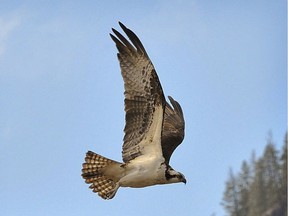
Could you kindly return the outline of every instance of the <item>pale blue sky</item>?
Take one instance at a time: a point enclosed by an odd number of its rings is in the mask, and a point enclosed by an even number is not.
[[[287,124],[286,51],[286,0],[274,1],[252,0],[242,1],[205,1],[201,0],[173,1],[61,1],[4,1],[0,1],[0,192],[1,216],[76,215],[180,215],[209,216],[213,213],[220,216],[224,215],[221,202],[229,167],[238,171],[243,159],[249,159],[253,149],[260,156],[266,143],[267,134],[271,130],[278,150],[282,147]],[[122,22],[139,36],[156,68],[166,95],[171,95],[181,103],[186,120],[186,138],[171,159],[172,166],[186,175],[188,185],[178,184],[152,187],[141,189],[120,189],[113,200],[105,201],[90,191],[80,175],[85,152],[91,150],[116,160],[121,160],[121,150],[124,124],[123,85],[114,44],[109,35],[112,27],[119,30],[118,21]]]

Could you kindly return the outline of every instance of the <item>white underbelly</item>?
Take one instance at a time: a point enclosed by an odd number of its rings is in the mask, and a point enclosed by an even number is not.
[[[122,178],[121,178],[119,182],[120,186],[125,187],[129,187],[136,188],[149,186],[157,184],[161,184],[164,180],[165,176],[165,169],[163,165],[164,160],[155,159],[151,158],[150,160],[145,159],[140,156],[138,160],[136,160],[131,163],[127,164],[126,171],[126,175]]]

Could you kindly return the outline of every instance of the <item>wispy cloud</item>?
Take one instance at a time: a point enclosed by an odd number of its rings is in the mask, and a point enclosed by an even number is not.
[[[6,49],[6,43],[9,38],[9,37],[13,31],[14,30],[20,25],[20,20],[19,16],[13,15],[15,16],[3,17],[0,16],[0,57],[3,55]]]

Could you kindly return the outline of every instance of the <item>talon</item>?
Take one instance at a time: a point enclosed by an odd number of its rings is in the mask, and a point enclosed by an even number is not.
[[[119,187],[119,185],[120,184],[116,183],[115,187],[109,191],[105,194],[106,199],[112,199],[115,195]]]

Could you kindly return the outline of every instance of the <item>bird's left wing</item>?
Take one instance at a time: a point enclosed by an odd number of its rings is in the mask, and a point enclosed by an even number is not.
[[[166,164],[169,164],[170,159],[172,154],[177,147],[181,144],[184,138],[185,132],[184,133],[185,128],[185,124],[183,112],[181,107],[179,103],[176,101],[170,96],[168,96],[169,99],[172,106],[172,108],[167,102],[166,105],[164,117],[163,128],[162,133],[161,142],[163,153],[163,157],[165,158]]]
[[[129,29],[119,22],[119,24],[130,40],[132,44],[121,34],[113,28],[112,30],[115,35],[110,34],[118,50],[118,54],[117,54],[121,69],[121,73],[124,81],[125,109],[126,113],[125,117],[126,123],[124,130],[125,134],[123,139],[122,154],[123,161],[127,162],[141,155],[146,155],[159,157],[163,157],[161,145],[161,133],[165,106],[166,102],[164,96],[163,91],[154,67],[147,54],[139,38]]]

